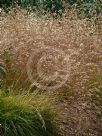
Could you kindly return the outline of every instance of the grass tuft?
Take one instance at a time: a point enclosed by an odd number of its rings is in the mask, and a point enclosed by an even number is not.
[[[31,95],[27,95],[22,94],[18,95],[10,94],[2,94],[1,92],[0,99],[0,135],[2,136],[6,135],[4,136],[58,136],[58,135],[56,131],[56,126],[54,122],[54,118],[55,114],[54,112],[50,111],[46,103],[45,104],[43,100],[43,104],[41,104],[41,98],[39,102],[38,99],[33,98],[33,96],[31,99]]]

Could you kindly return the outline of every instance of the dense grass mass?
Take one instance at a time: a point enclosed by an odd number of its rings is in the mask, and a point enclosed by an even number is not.
[[[19,94],[21,95],[7,94],[0,94],[0,135],[3,136],[24,136],[58,136],[58,134],[56,134],[56,126],[53,119],[54,119],[56,115],[54,112],[50,111],[47,105],[48,105],[46,102],[45,104],[43,99],[43,104],[42,105],[41,100],[40,98],[39,100],[34,97],[30,95],[25,94],[27,95]],[[0,91],[2,91],[1,89]]]
[[[101,22],[102,14],[102,6],[101,1],[81,0],[34,0],[15,0],[17,1],[9,0],[1,0],[0,3],[0,136],[76,136],[102,136],[102,20]],[[58,88],[56,90],[56,83]],[[60,16],[56,15],[60,14]]]

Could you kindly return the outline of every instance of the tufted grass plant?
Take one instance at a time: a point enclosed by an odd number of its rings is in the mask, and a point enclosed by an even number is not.
[[[58,135],[56,127],[56,123],[54,119],[55,117],[56,119],[56,113],[54,109],[52,113],[52,105],[49,100],[49,102],[47,102],[45,97],[42,97],[45,99],[40,99],[43,98],[39,96],[38,98],[37,98],[31,94],[20,94],[16,95],[13,93],[4,93],[0,88],[0,135],[3,136],[58,136]]]

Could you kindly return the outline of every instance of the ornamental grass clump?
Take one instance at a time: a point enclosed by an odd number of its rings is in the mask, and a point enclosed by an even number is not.
[[[0,136],[37,136],[58,136],[57,132],[56,131],[56,126],[53,119],[54,119],[55,113],[53,114],[51,110],[49,110],[47,104],[43,102],[44,105],[41,104],[41,98],[39,102],[38,99],[34,100],[34,98],[29,95],[22,94],[18,95],[11,94],[7,94],[0,92]],[[0,91],[2,91],[1,89]]]

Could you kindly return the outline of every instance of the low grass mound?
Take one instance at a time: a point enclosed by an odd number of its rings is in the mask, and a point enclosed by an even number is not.
[[[58,136],[57,132],[56,131],[56,126],[54,121],[55,113],[50,110],[51,109],[51,106],[49,106],[45,103],[44,104],[44,99],[42,104],[41,100],[42,102],[42,99],[37,98],[37,99],[30,95],[24,94],[17,95],[9,93],[10,94],[2,94],[1,92],[0,97],[0,135],[2,136],[6,135],[4,136]]]

